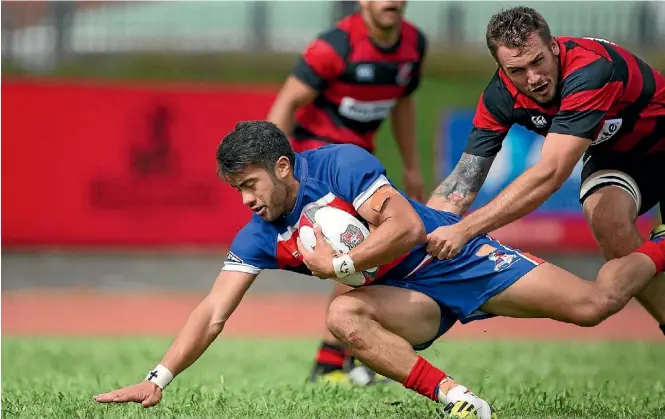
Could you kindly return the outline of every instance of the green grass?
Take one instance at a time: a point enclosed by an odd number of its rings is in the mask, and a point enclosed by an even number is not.
[[[432,418],[440,406],[396,384],[371,388],[310,385],[304,383],[317,342],[313,340],[242,340],[222,339],[214,344],[197,363],[178,377],[165,392],[163,401],[156,408],[144,409],[137,405],[98,405],[91,399],[94,394],[137,382],[158,362],[171,340],[159,339],[30,339],[2,338],[2,412],[4,418],[142,418],[203,418],[216,417],[239,418],[259,417],[270,418]],[[468,386],[499,409],[499,418],[665,418],[665,346],[661,344],[623,343],[458,342],[440,342],[423,354],[431,361]]]

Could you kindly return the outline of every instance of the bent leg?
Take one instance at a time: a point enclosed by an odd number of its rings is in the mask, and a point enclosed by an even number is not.
[[[345,364],[350,363],[348,352],[344,346],[330,331],[327,327],[323,327],[323,334],[321,342],[315,356],[315,362],[310,375],[310,381],[314,382],[321,379],[327,382],[345,382],[349,380],[348,376],[344,373]],[[353,288],[338,282],[334,282],[334,287],[329,298],[328,305],[337,297],[353,289]]]
[[[383,285],[373,285],[368,287],[355,289],[337,297],[330,305],[327,319],[329,330],[347,346],[359,360],[381,374],[400,382],[404,381],[415,364],[418,357],[412,346],[429,341],[438,333],[441,315],[438,304],[425,294],[415,291]]]
[[[328,317],[328,325],[333,334],[346,344],[359,360],[381,374],[401,383],[406,387],[446,406],[444,410],[455,418],[474,417],[484,419],[496,418],[489,404],[455,381],[415,352],[413,347],[430,342],[441,333],[442,314],[439,304],[423,293],[413,290],[387,285],[373,285],[367,287],[355,289],[336,298],[330,306]]]
[[[638,207],[633,195],[623,188],[615,186],[606,186],[596,191],[585,199],[583,206],[585,215],[606,260],[611,260],[625,256],[642,245],[644,241],[635,224],[635,220],[638,214]],[[665,324],[665,275],[659,275],[635,296],[642,306],[661,324]],[[589,182],[607,172],[602,171],[589,178]],[[632,187],[637,188],[636,183]],[[650,201],[645,205],[651,205]]]

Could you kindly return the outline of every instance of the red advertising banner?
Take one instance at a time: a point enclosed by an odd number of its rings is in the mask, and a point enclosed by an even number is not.
[[[213,85],[163,85],[2,80],[2,246],[61,245],[226,245],[249,218],[249,210],[242,206],[240,195],[216,177],[215,151],[220,140],[240,120],[265,118],[275,94],[273,89],[232,88]]]

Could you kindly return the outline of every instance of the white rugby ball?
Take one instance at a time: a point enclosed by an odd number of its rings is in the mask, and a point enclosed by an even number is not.
[[[316,240],[313,228],[314,223],[319,225],[326,240],[336,252],[347,253],[361,243],[369,236],[370,232],[361,221],[351,214],[339,208],[314,203],[310,203],[303,208],[298,224],[299,236],[304,248],[311,252],[315,248]],[[366,284],[371,278],[360,272],[335,280],[355,287]],[[364,272],[374,273],[378,268],[373,268]]]

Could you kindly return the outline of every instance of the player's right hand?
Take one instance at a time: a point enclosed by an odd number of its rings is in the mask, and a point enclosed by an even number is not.
[[[162,397],[162,389],[152,382],[145,380],[137,384],[103,394],[95,395],[94,398],[98,403],[128,403],[130,402],[139,403],[145,408],[153,406],[159,403]]]

